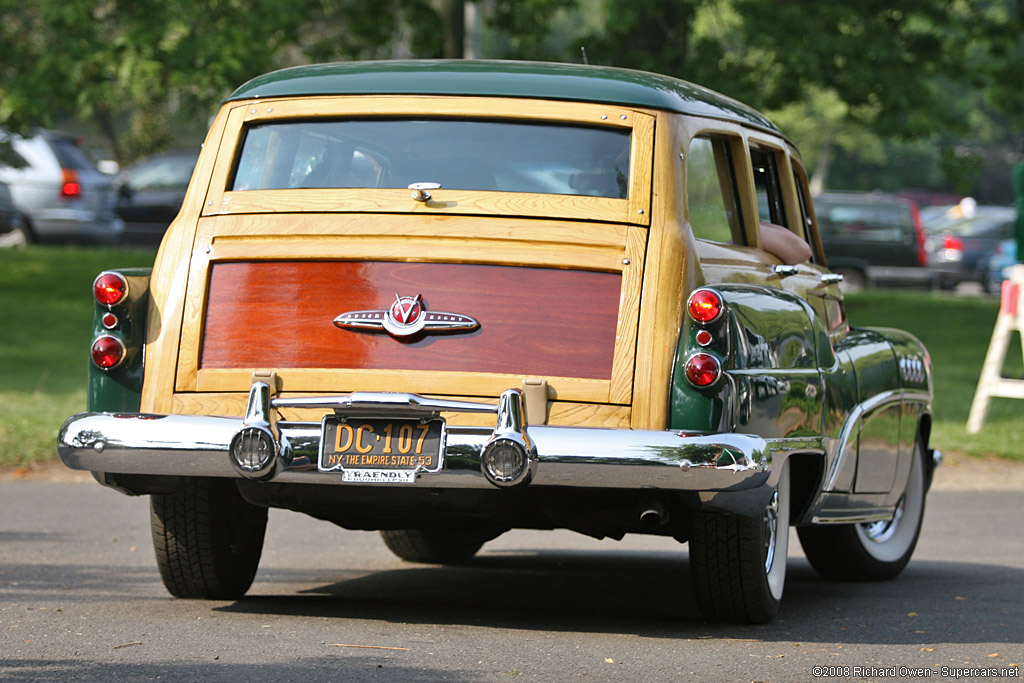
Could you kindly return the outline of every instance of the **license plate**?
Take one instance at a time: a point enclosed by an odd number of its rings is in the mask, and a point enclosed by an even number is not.
[[[322,425],[322,438],[318,469],[324,472],[341,470],[343,481],[370,483],[414,483],[418,471],[435,472],[441,470],[444,423],[440,418],[423,422],[417,419],[377,419],[350,418],[343,420],[333,416],[325,416]]]

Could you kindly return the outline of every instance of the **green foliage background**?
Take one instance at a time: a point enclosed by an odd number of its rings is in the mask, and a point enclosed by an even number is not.
[[[61,123],[98,137],[104,154],[123,164],[172,146],[197,143],[220,99],[249,78],[279,67],[331,60],[456,57],[465,55],[466,35],[476,57],[580,61],[585,57],[592,63],[650,70],[701,83],[772,114],[801,147],[818,186],[894,190],[908,187],[972,193],[982,201],[1009,201],[1005,170],[1024,133],[1024,1],[1009,0],[831,0],[827,3],[771,0],[290,0],[0,0],[0,128],[18,130]],[[916,144],[921,163],[900,168],[907,143]],[[869,167],[867,173],[846,172],[846,165]]]

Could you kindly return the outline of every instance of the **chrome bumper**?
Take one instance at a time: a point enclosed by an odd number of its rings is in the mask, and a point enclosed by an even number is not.
[[[443,464],[439,473],[420,472],[412,484],[344,484],[359,486],[415,486],[429,488],[493,488],[503,484],[485,476],[484,457],[489,445],[499,440],[515,440],[529,452],[529,473],[513,485],[635,489],[651,487],[672,490],[703,491],[736,491],[760,487],[768,480],[770,455],[767,443],[759,437],[735,434],[693,436],[674,431],[635,430],[527,425],[519,390],[506,390],[497,407],[491,404],[438,401],[410,394],[356,394],[326,398],[271,399],[266,385],[254,384],[245,418],[184,415],[82,413],[67,419],[58,436],[58,454],[68,468],[98,472],[153,475],[251,478],[281,483],[343,484],[339,473],[318,471],[321,423],[274,420],[271,415],[283,407],[325,408],[343,416],[422,417],[454,412],[496,412],[495,429],[446,425]],[[274,453],[270,464],[258,472],[246,473],[233,462],[230,453],[234,439],[246,430],[259,429],[272,436]]]

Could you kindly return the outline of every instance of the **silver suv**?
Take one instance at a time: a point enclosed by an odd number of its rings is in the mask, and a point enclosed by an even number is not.
[[[123,222],[114,214],[115,195],[111,177],[99,171],[92,160],[76,143],[74,136],[52,131],[40,131],[29,137],[13,136],[9,138],[17,157],[14,165],[0,165],[0,180],[9,186],[14,204],[24,218],[24,232],[28,240],[109,242],[119,240],[123,232]]]

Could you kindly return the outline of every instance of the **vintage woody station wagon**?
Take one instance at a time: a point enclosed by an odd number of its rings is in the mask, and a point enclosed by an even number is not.
[[[569,529],[597,537],[655,533],[687,542],[697,601],[707,618],[762,622],[774,616],[783,590],[789,527],[794,524],[813,567],[827,577],[874,580],[898,575],[914,550],[937,453],[929,449],[931,381],[928,353],[915,338],[898,330],[850,328],[837,281],[824,262],[804,167],[790,141],[758,112],[695,85],[652,74],[576,65],[460,61],[356,63],[298,67],[255,78],[227,98],[207,137],[182,209],[165,237],[152,270],[110,270],[98,276],[88,412],[69,418],[58,437],[62,461],[125,493],[151,495],[154,543],[164,584],[177,597],[234,598],[248,591],[259,561],[269,507],[293,509],[353,529],[378,530],[397,556],[416,562],[466,562],[485,542],[512,528]]]

